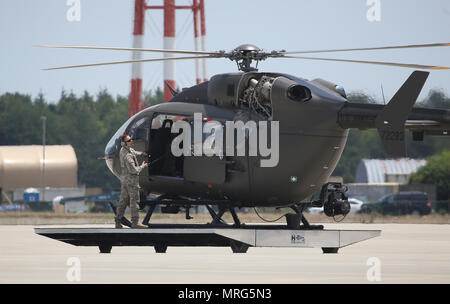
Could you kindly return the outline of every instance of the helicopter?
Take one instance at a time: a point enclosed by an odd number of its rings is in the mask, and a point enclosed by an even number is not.
[[[350,129],[378,129],[385,152],[394,157],[406,156],[405,130],[411,131],[416,142],[429,135],[450,135],[450,110],[413,108],[429,74],[428,70],[444,70],[450,67],[397,63],[296,56],[300,54],[449,46],[449,43],[289,52],[285,50],[266,52],[252,44],[241,45],[229,52],[221,51],[216,52],[84,46],[42,45],[39,47],[103,50],[134,51],[194,55],[188,56],[75,65],[44,69],[51,70],[139,62],[151,62],[169,60],[188,60],[204,58],[225,58],[236,62],[239,72],[214,75],[210,80],[178,92],[169,86],[173,96],[168,102],[146,108],[128,119],[117,131],[106,145],[104,158],[113,175],[120,176],[119,152],[121,135],[127,133],[134,139],[134,149],[148,153],[149,168],[140,173],[141,208],[149,207],[143,224],[147,226],[156,206],[160,204],[162,213],[179,213],[184,207],[187,219],[191,219],[189,212],[192,206],[205,205],[213,219],[211,224],[224,224],[222,217],[225,212],[230,211],[236,227],[242,227],[234,208],[251,207],[291,207],[296,213],[286,215],[288,227],[310,229],[324,229],[310,224],[302,214],[307,206],[322,207],[328,217],[345,216],[350,210],[345,185],[327,182],[338,163],[344,150]],[[258,63],[270,58],[333,61],[402,67],[415,69],[387,105],[349,102],[343,87],[327,80],[319,79],[310,80],[282,73],[258,71]],[[155,199],[147,199],[149,193],[159,193]],[[318,200],[308,200],[316,193],[320,193]]]

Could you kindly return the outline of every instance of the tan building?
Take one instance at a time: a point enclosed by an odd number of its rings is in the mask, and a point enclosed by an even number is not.
[[[30,187],[39,188],[42,186],[42,180],[44,167],[43,156],[43,146],[0,146],[0,185],[4,193],[14,189],[25,189]],[[74,150],[71,145],[59,145],[51,146],[45,146],[45,187],[62,188],[74,188],[78,186],[77,175],[77,158]]]

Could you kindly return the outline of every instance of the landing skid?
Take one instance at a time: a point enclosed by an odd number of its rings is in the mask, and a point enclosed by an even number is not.
[[[215,201],[201,202],[197,201],[196,205],[205,205],[212,219],[211,223],[205,225],[205,227],[210,227],[212,226],[217,227],[230,226],[226,223],[221,219],[226,211],[230,212],[234,222],[233,227],[238,228],[245,226],[240,220],[235,210],[235,206],[225,204],[230,202],[228,201]],[[323,225],[311,225],[304,216],[303,211],[305,205],[297,206],[299,205],[292,205],[291,207],[295,212],[295,214],[286,214],[287,227],[291,229],[312,230],[320,230],[324,229]],[[142,225],[151,227],[150,220],[157,205],[162,203],[157,203],[154,201],[146,201],[139,204],[142,211],[147,205],[148,207],[147,212],[142,222]],[[189,213],[191,206],[186,200],[165,200],[164,203],[182,206],[186,207],[186,220],[192,219]],[[122,216],[121,223],[127,227],[131,227],[131,222]],[[216,204],[219,210],[217,213],[208,203]],[[111,202],[110,205],[116,215],[116,208]]]
[[[150,220],[157,205],[165,204],[166,205],[180,206],[185,207],[186,211],[186,220],[194,219],[190,215],[189,211],[193,204],[198,205],[204,205],[207,209],[212,218],[211,225],[227,225],[222,219],[222,217],[227,210],[231,213],[234,223],[234,227],[238,228],[242,225],[236,213],[234,206],[230,205],[230,201],[204,201],[206,202],[198,201],[192,202],[192,201],[176,199],[164,199],[164,201],[154,202],[156,201],[147,201],[140,203],[141,210],[148,206],[147,212],[142,222],[142,225],[150,226]],[[219,206],[219,211],[217,214],[210,205],[215,205]],[[111,202],[110,204],[115,214],[116,210]],[[127,226],[129,225],[123,224]]]

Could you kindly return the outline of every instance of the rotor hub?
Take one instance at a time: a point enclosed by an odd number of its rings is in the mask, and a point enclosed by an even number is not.
[[[256,46],[251,44],[242,44],[234,49],[234,51],[243,53],[254,52],[261,52],[262,50]]]
[[[236,62],[239,70],[246,72],[257,71],[257,66],[259,61],[267,59],[267,54],[262,51],[261,49],[254,45],[250,44],[243,44],[234,49],[229,55],[229,59]],[[257,61],[256,67],[252,67],[251,65],[253,61]]]

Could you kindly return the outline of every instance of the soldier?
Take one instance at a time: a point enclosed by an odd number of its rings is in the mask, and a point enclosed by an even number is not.
[[[133,141],[129,135],[124,134],[120,137],[122,147],[120,151],[121,177],[120,176],[121,184],[121,191],[120,198],[117,209],[117,213],[115,218],[116,228],[122,228],[121,220],[128,204],[131,210],[131,216],[132,228],[147,228],[138,224],[139,216],[138,212],[139,194],[139,173],[149,165],[145,162],[139,165],[136,156],[148,154],[144,152],[138,152],[131,148]]]

